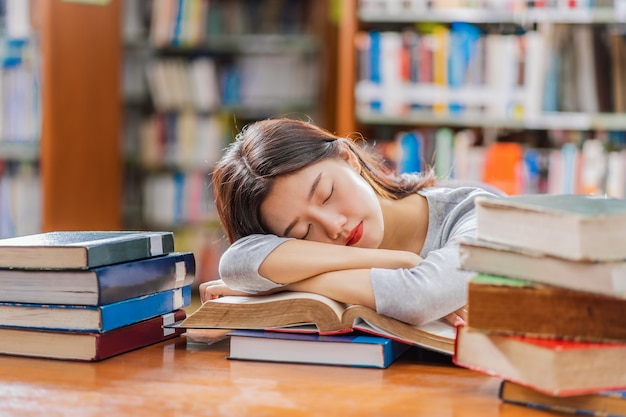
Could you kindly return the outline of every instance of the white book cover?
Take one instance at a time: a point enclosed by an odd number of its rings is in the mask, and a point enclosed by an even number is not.
[[[190,63],[190,74],[192,86],[192,93],[195,109],[206,112],[216,109],[220,104],[219,85],[216,64],[214,60],[206,57],[202,57],[194,60]]]
[[[607,158],[606,192],[607,196],[615,198],[626,198],[626,150],[622,150],[620,151],[608,153]]]
[[[406,106],[402,91],[401,59],[402,43],[402,35],[398,32],[388,31],[381,33],[381,55],[380,60],[382,85],[381,94],[382,113],[388,115],[397,116],[402,114]]]
[[[534,31],[528,31],[524,36],[525,45],[524,66],[524,76],[525,80],[524,91],[524,117],[528,119],[538,118],[541,114],[542,108],[543,86],[545,64],[544,60],[545,54],[545,43],[542,35]]]
[[[6,24],[6,31],[8,38],[15,39],[28,39],[31,33],[30,20],[30,1],[22,0],[5,0],[6,14],[5,18]]]

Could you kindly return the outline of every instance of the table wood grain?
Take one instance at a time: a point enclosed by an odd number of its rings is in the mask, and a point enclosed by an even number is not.
[[[500,380],[439,361],[432,362],[412,350],[385,370],[328,366],[238,361],[226,359],[229,341],[224,340],[213,345],[188,344],[185,338],[181,337],[95,363],[88,363],[4,356],[0,356],[0,416],[105,416],[109,417],[208,416],[427,416],[431,417],[550,416],[555,414],[503,403],[496,398]]]

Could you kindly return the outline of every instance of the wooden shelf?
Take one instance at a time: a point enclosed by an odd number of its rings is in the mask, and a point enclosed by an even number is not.
[[[317,39],[311,35],[295,35],[273,34],[262,35],[258,34],[251,34],[247,35],[223,35],[210,37],[198,45],[184,45],[160,47],[153,47],[157,53],[170,54],[206,54],[217,53],[240,54],[308,53],[313,53],[317,51],[318,47]]]
[[[413,125],[462,127],[466,126],[490,128],[518,129],[541,130],[545,129],[562,130],[626,130],[626,114],[607,113],[603,114],[567,113],[546,113],[536,118],[515,120],[485,117],[484,115],[467,113],[460,116],[435,117],[430,111],[413,111],[401,116],[389,116],[367,111],[357,111],[357,120],[362,123],[381,125]]]
[[[39,158],[39,150],[40,146],[39,141],[0,141],[0,159],[12,161],[37,161]]]
[[[510,23],[523,25],[543,22],[572,24],[577,23],[602,24],[626,22],[626,14],[617,12],[612,8],[605,7],[601,8],[568,10],[550,9],[531,9],[516,11],[475,9],[471,8],[456,8],[452,10],[441,9],[437,10],[428,10],[421,12],[402,11],[397,13],[387,12],[359,11],[358,17],[361,22],[370,23],[393,23],[440,22],[449,23],[457,21],[479,24],[489,24]]]
[[[42,106],[43,122],[41,144],[41,169],[43,193],[43,231],[64,230],[119,230],[121,226],[121,160],[120,141],[121,107],[120,78],[121,50],[119,40],[121,13],[119,0],[112,0],[103,4],[83,4],[58,0],[38,2],[42,56]]]

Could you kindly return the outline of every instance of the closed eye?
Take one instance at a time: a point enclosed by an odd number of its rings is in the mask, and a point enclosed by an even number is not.
[[[308,236],[311,230],[311,224],[309,224],[307,228],[306,234],[300,239],[305,240]]]
[[[329,194],[326,198],[322,203],[323,204],[324,204],[333,196],[334,190],[334,185],[333,183],[331,190]]]

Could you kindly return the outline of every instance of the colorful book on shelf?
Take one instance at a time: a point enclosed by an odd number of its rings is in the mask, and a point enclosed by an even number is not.
[[[449,87],[449,71],[448,67],[449,57],[450,30],[447,26],[440,24],[434,24],[432,28],[432,40],[434,43],[432,61],[432,68],[433,84],[445,90]],[[433,112],[435,116],[447,116],[449,103],[442,97],[433,103]]]
[[[141,259],[173,252],[174,248],[173,232],[150,231],[61,231],[22,236],[0,240],[0,268],[49,269],[84,269]]]
[[[435,152],[434,156],[435,160],[434,168],[436,176],[439,178],[449,178],[453,176],[453,169],[454,163],[453,159],[454,139],[454,133],[452,129],[448,128],[437,128],[435,134]]]
[[[548,255],[529,249],[523,249],[479,239],[465,238],[459,241],[460,268],[486,274],[504,276],[546,284],[574,290],[606,295],[626,299],[626,260],[598,262],[585,260],[579,261]]]
[[[496,142],[491,144],[486,148],[484,156],[484,162],[481,180],[498,188],[508,194],[517,194],[521,192],[523,187],[521,172],[523,161],[523,149],[520,144],[511,142]]]
[[[320,295],[303,292],[285,292],[271,295],[246,297],[242,296],[229,296],[207,301],[178,325],[185,328],[269,330],[292,332],[314,332],[324,335],[347,333],[357,330],[419,346],[442,353],[452,354],[454,346],[455,328],[443,321],[434,321],[421,326],[414,326],[377,313],[372,309],[358,305],[346,305]],[[315,325],[301,327],[306,324]]]
[[[369,31],[369,81],[375,85],[382,85],[383,81],[382,76],[382,64],[381,60],[382,54],[382,34],[378,31]],[[378,97],[370,101],[370,109],[373,111],[378,112],[382,111],[382,100]]]
[[[416,131],[400,132],[396,138],[397,150],[397,171],[400,173],[412,173],[421,172],[424,157],[423,146],[424,139],[420,132]]]
[[[236,330],[229,333],[230,339],[230,350],[229,359],[311,364],[326,365],[335,365],[359,367],[386,368],[411,346],[407,344],[379,336],[348,334],[323,336],[318,334],[275,332],[258,330]]]
[[[575,260],[587,260],[606,261],[626,259],[626,245],[624,245],[624,235],[626,231],[626,200],[586,195],[564,195],[538,194],[512,196],[500,198],[480,197],[475,200],[477,221],[477,238]]]
[[[44,270],[0,269],[0,302],[51,304],[106,305],[127,299],[190,285],[194,282],[196,268],[194,254],[190,252],[173,252],[166,255],[98,267],[85,270]]]
[[[173,329],[164,326],[185,318],[185,310],[178,310],[102,333],[94,332],[78,332],[35,329],[0,328],[0,354],[69,360],[88,361],[98,361],[133,350],[176,337],[184,332],[183,329]]]
[[[133,298],[101,306],[89,306],[54,304],[33,304],[0,302],[0,327],[36,328],[41,329],[68,330],[87,332],[105,332],[125,326],[143,320],[179,309],[189,305],[191,301],[191,291],[190,286],[183,287]]]
[[[622,417],[626,416],[626,390],[622,390],[604,391],[590,394],[562,397],[545,394],[528,387],[509,381],[502,381],[498,395],[503,402],[519,405],[542,410],[581,415],[603,417]]]
[[[626,343],[603,343],[563,340],[488,333],[459,325],[453,361],[456,365],[518,383],[549,395],[562,396],[579,395],[607,390],[626,389]]]
[[[613,341],[626,343],[626,326],[623,321],[626,316],[626,299],[573,290],[505,277],[483,274],[479,274],[470,280],[468,290],[469,317],[467,323],[471,328],[496,333],[532,335],[539,337],[584,340]],[[515,313],[511,315],[511,306],[515,306]]]

